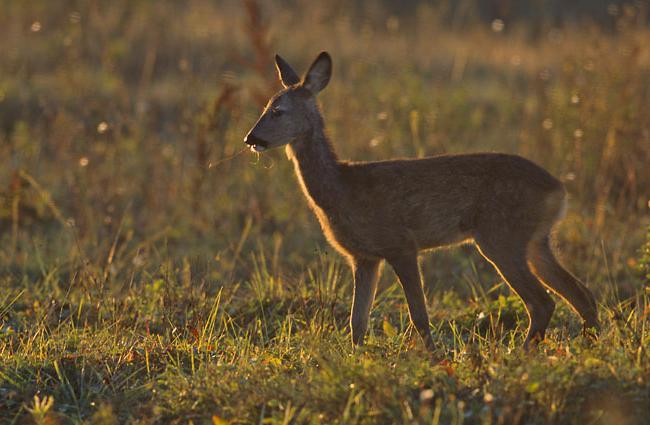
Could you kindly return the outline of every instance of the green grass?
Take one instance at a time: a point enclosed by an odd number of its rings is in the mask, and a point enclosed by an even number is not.
[[[395,17],[374,1],[354,10],[324,2],[264,2],[261,21],[255,20],[253,3],[111,1],[107,2],[13,2],[0,4],[0,250],[0,421],[10,423],[247,423],[644,424],[650,402],[650,222],[648,206],[650,187],[650,53],[648,29],[638,24],[641,9],[621,8],[615,32],[585,24],[556,29],[543,25],[537,39],[523,22],[496,33],[482,20],[447,23],[448,9],[420,4]],[[559,300],[547,338],[533,354],[520,351],[528,321],[522,305],[471,246],[424,255],[422,266],[436,350],[429,355],[409,324],[406,303],[392,271],[386,266],[372,315],[367,346],[353,349],[347,327],[352,278],[345,262],[327,246],[281,151],[257,157],[244,151],[242,140],[269,94],[278,88],[271,60],[275,50],[301,70],[321,49],[332,52],[335,76],[322,97],[328,130],[341,157],[363,160],[472,151],[502,151],[522,154],[541,164],[565,182],[571,196],[568,214],[557,235],[562,261],[597,294],[603,328],[597,343],[581,337],[579,319]]]

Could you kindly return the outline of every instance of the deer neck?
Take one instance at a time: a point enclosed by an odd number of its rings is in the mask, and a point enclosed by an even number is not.
[[[298,142],[287,145],[287,155],[293,161],[296,174],[303,191],[311,202],[326,212],[332,212],[343,199],[345,194],[345,188],[342,180],[339,162],[331,144],[325,133],[321,116],[315,119],[313,129],[308,135]]]

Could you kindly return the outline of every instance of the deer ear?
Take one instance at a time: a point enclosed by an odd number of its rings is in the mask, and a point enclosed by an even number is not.
[[[283,58],[276,54],[275,57],[275,63],[278,76],[281,82],[285,88],[301,82],[297,74],[293,69]]]
[[[305,75],[303,79],[302,85],[309,90],[312,94],[316,95],[326,87],[331,77],[332,71],[332,61],[330,55],[326,52],[321,52],[314,61]]]

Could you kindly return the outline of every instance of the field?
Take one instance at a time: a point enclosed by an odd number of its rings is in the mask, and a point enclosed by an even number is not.
[[[187,2],[6,0],[0,3],[0,423],[391,424],[647,424],[650,401],[650,39],[648,3],[592,2],[583,20],[578,6],[565,21],[531,8],[530,14],[480,9],[474,2],[406,2],[399,7],[383,2],[191,0]],[[596,293],[603,327],[597,342],[582,336],[580,319],[560,299],[546,339],[530,354],[520,350],[528,321],[522,303],[471,245],[423,255],[421,262],[436,350],[428,354],[409,323],[407,306],[393,271],[385,266],[365,347],[352,348],[348,324],[352,277],[346,262],[326,244],[282,149],[257,156],[244,148],[243,140],[270,95],[279,88],[272,62],[276,51],[301,71],[322,49],[332,53],[335,73],[321,100],[329,133],[340,157],[367,160],[464,152],[497,151],[521,154],[544,166],[565,183],[571,198],[567,217],[557,229],[556,242],[563,263]]]

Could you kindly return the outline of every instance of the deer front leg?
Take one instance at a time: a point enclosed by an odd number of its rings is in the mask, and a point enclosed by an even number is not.
[[[427,312],[420,271],[418,264],[417,255],[413,254],[397,258],[387,259],[395,271],[403,288],[407,300],[409,311],[411,321],[423,340],[425,345],[429,350],[433,349],[433,342],[429,327],[429,320]]]
[[[354,286],[353,301],[350,322],[352,333],[352,340],[355,345],[362,345],[367,330],[370,311],[376,292],[381,260],[366,260],[354,259],[352,263],[354,278]]]

